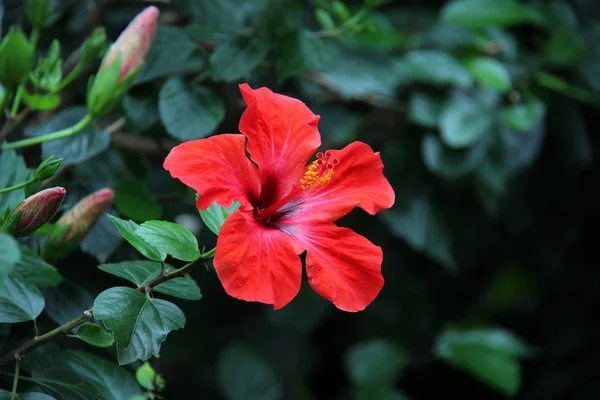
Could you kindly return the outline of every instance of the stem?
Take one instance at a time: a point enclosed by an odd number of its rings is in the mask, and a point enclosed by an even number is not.
[[[0,194],[8,193],[8,192],[20,189],[21,188],[25,187],[37,181],[37,178],[33,177],[28,180],[22,183],[18,184],[17,185],[2,189],[0,189]]]
[[[14,396],[17,392],[18,383],[19,379],[20,371],[20,359],[17,359],[15,365],[15,372],[13,382],[12,391],[12,393]]]
[[[32,111],[32,110],[28,108],[24,108],[15,118],[8,116],[4,125],[0,131],[0,142],[2,142],[18,124],[22,122]]]
[[[86,114],[81,120],[74,125],[68,128],[44,135],[4,144],[2,146],[2,150],[6,150],[30,146],[50,141],[64,138],[72,136],[80,132],[92,122],[93,118],[90,114]]]
[[[40,346],[52,340],[60,335],[66,335],[72,330],[92,318],[92,309],[87,309],[78,317],[68,322],[41,336],[37,336],[17,349],[10,352],[0,358],[0,366],[1,366],[13,360],[19,361],[23,357]],[[144,285],[137,288],[140,292],[149,293],[155,287],[163,282],[183,276],[188,273],[194,264],[201,261],[207,261],[214,257],[216,247],[207,252],[202,254],[199,258],[172,272],[161,274]]]
[[[10,92],[5,90],[0,93],[0,112],[3,110],[9,98],[10,94]]]
[[[23,91],[23,89],[22,85],[19,85],[15,94],[15,95],[12,107],[10,112],[10,116],[14,118],[15,117],[17,116],[17,112],[19,108]]]
[[[539,85],[555,91],[566,96],[582,102],[597,106],[600,106],[600,98],[593,93],[583,88],[570,84],[566,82],[558,76],[542,72],[538,72],[535,77],[536,81]]]
[[[37,44],[39,38],[40,32],[39,28],[35,27],[33,27],[30,38],[31,45],[35,48]]]
[[[85,69],[82,65],[78,63],[65,78],[54,87],[51,91],[51,93],[57,93],[61,91],[80,75],[80,73]]]

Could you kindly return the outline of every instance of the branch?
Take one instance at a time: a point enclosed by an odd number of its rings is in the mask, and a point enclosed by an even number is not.
[[[8,363],[14,360],[19,361],[27,354],[44,344],[52,340],[61,335],[66,335],[73,329],[81,325],[93,317],[92,308],[86,310],[78,317],[40,336],[37,336],[20,347],[8,353],[0,358],[0,366]],[[138,291],[145,293],[152,291],[152,289],[160,284],[173,279],[184,276],[189,273],[192,268],[196,263],[209,260],[213,258],[215,253],[215,247],[206,253],[201,254],[199,258],[172,272],[164,272],[155,278],[143,285],[137,288]]]

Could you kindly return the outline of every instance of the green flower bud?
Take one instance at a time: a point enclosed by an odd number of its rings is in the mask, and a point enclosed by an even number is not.
[[[26,8],[26,14],[29,21],[33,26],[37,28],[41,28],[44,24],[48,18],[50,14],[50,0],[26,0],[25,4]]]
[[[5,36],[0,44],[0,83],[8,90],[12,92],[29,76],[33,66],[34,49],[24,34],[20,27],[13,27],[7,35]]]
[[[100,27],[95,29],[85,42],[83,45],[80,55],[80,64],[84,66],[92,65],[96,62],[99,57],[105,50],[107,46],[106,41],[106,35],[104,27]]]
[[[61,164],[63,159],[61,158],[53,160],[54,156],[50,156],[43,160],[36,170],[34,175],[38,181],[42,181],[52,176],[57,170]]]

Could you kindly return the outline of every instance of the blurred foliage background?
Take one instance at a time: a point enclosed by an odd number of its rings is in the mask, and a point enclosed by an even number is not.
[[[373,218],[357,210],[341,222],[384,248],[383,273],[386,283],[378,299],[359,314],[342,313],[313,292],[305,281],[298,297],[281,311],[227,297],[213,271],[199,268],[192,274],[202,288],[203,300],[179,302],[187,317],[186,329],[172,332],[153,365],[166,380],[165,399],[331,399],[388,400],[445,398],[599,399],[600,387],[597,364],[599,328],[594,323],[600,299],[600,272],[595,264],[593,232],[597,225],[600,205],[597,127],[600,102],[600,3],[593,0],[449,0],[362,1],[294,0],[167,0],[161,1],[55,0],[51,19],[40,37],[39,52],[44,55],[53,38],[60,40],[65,69],[84,39],[98,26],[105,26],[112,40],[145,5],[156,4],[161,10],[161,27],[145,66],[120,108],[104,119],[102,136],[90,128],[81,136],[47,143],[24,152],[29,164],[50,153],[64,158],[67,169],[56,183],[69,188],[68,204],[105,185],[117,191],[112,213],[139,221],[158,218],[178,222],[193,231],[208,249],[216,242],[213,232],[204,227],[194,207],[194,196],[160,167],[170,148],[179,142],[226,132],[235,132],[243,106],[237,86],[242,81],[302,99],[320,117],[324,148],[340,148],[354,140],[364,141],[380,152],[397,197],[394,208]],[[38,324],[43,327],[66,321],[90,305],[96,293],[122,282],[96,268],[99,262],[139,259],[105,217],[76,253],[57,266],[67,280],[57,288],[45,290],[46,309]],[[69,126],[80,117],[89,70],[63,95],[61,110],[33,113],[19,130],[27,134]],[[0,0],[3,33],[14,24],[25,23],[21,0]],[[10,347],[7,343],[32,329],[23,324],[0,330],[2,353]]]

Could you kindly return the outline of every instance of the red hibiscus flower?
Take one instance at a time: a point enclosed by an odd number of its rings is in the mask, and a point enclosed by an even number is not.
[[[235,199],[242,206],[227,218],[219,233],[214,261],[216,272],[227,293],[236,298],[270,304],[277,310],[289,303],[299,293],[302,269],[299,255],[306,251],[306,267],[309,283],[315,291],[344,311],[360,311],[373,301],[382,288],[384,281],[380,271],[383,256],[381,248],[349,229],[336,226],[333,222],[347,214],[357,205],[371,215],[393,206],[395,194],[382,172],[383,166],[378,153],[362,142],[355,142],[342,149],[317,153],[315,162],[307,163],[321,143],[317,125],[319,119],[299,100],[274,93],[266,88],[254,90],[242,83],[240,90],[248,107],[241,117],[239,129],[243,134],[224,134],[184,143],[172,149],[163,166],[173,176],[198,192],[197,209],[204,210],[214,202],[224,207],[230,206]]]

